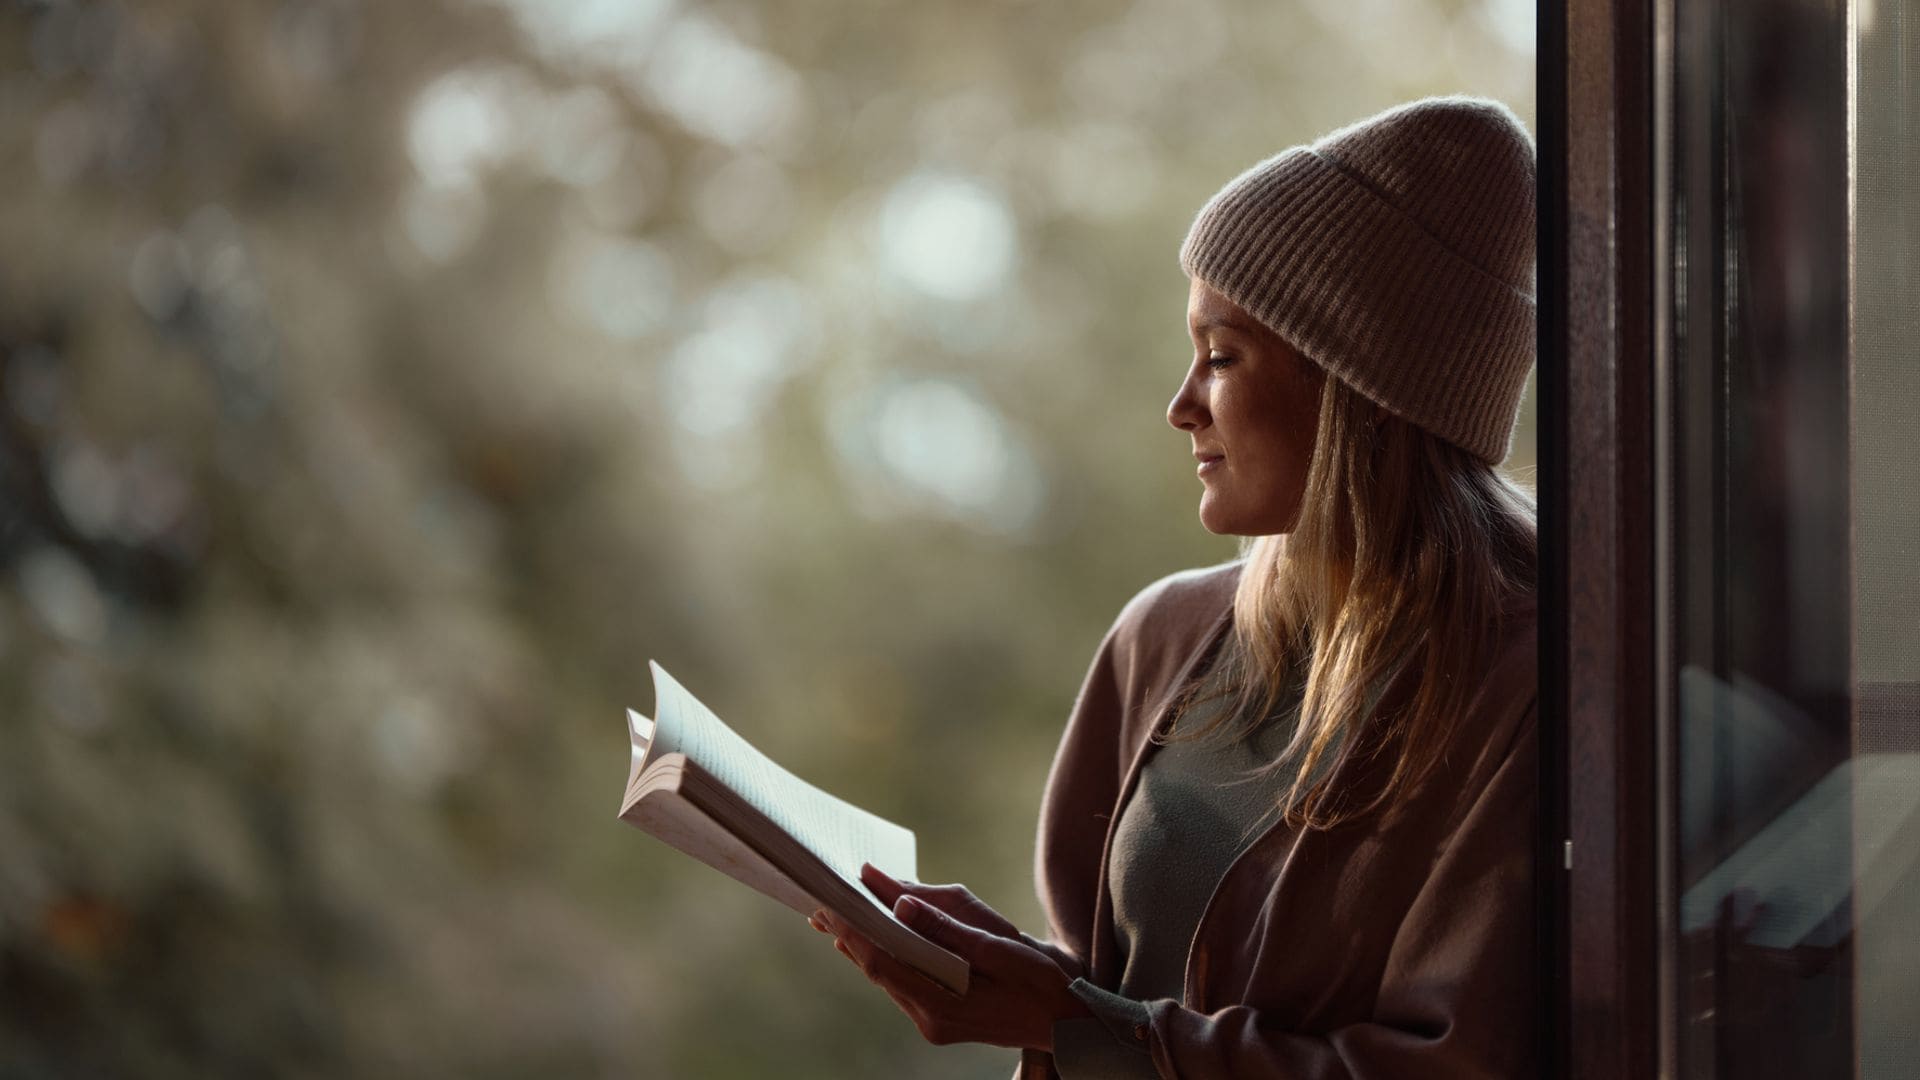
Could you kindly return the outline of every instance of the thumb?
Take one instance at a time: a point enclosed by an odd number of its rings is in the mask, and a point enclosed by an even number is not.
[[[966,925],[920,899],[903,893],[894,904],[894,913],[901,922],[920,936],[955,953],[971,965],[979,965],[985,958],[986,952],[997,939],[983,931]]]

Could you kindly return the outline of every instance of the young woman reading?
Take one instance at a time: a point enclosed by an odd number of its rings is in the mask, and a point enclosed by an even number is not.
[[[979,1041],[1023,1049],[1023,1074],[1034,1077],[1513,1078],[1537,1076],[1533,887],[1536,792],[1535,528],[1533,499],[1501,475],[1534,347],[1534,157],[1530,139],[1509,111],[1494,102],[1444,97],[1404,105],[1254,165],[1204,206],[1181,248],[1193,356],[1167,414],[1198,460],[1201,523],[1211,532],[1246,536],[1240,560],[1159,580],[1128,603],[1099,649],[1069,720],[1044,794],[1036,866],[1050,940],[1025,935],[962,887],[898,882],[868,870],[867,885],[911,927],[969,959],[973,987],[957,997],[901,965],[827,914],[814,921],[934,1042]]]

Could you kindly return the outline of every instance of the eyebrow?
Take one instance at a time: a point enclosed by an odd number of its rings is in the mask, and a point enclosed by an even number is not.
[[[1195,332],[1217,329],[1223,329],[1246,332],[1251,329],[1245,322],[1229,314],[1214,313],[1190,322],[1190,329]]]

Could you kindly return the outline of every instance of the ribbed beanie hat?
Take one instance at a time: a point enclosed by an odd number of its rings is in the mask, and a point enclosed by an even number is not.
[[[1201,209],[1179,252],[1184,271],[1212,286],[1335,376],[1396,414],[1496,465],[1507,455],[1535,345],[1535,161],[1532,140],[1510,109],[1495,101],[1443,96],[1402,105],[1261,161],[1230,182]]]

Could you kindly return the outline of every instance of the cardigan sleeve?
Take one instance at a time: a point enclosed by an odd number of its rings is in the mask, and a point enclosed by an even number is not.
[[[1069,989],[1089,1008],[1090,1016],[1058,1021],[1053,1025],[1053,1066],[1061,1080],[1156,1080],[1159,1074],[1146,1045],[1149,1016],[1145,1004],[1101,989],[1083,979],[1076,979]]]
[[[1537,731],[1533,706],[1493,775],[1462,817],[1394,936],[1371,1019],[1314,1034],[1287,1031],[1288,1019],[1236,1004],[1204,1015],[1166,999],[1147,1002],[1149,1049],[1163,1077],[1228,1076],[1277,1080],[1458,1080],[1524,1077],[1538,1075],[1535,1023],[1537,1004],[1534,874],[1537,796]]]

